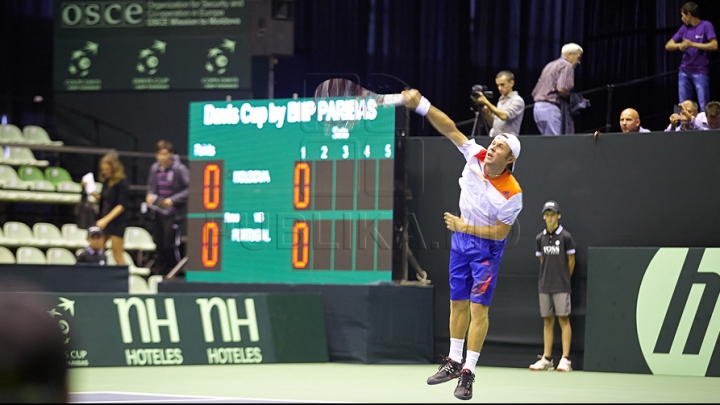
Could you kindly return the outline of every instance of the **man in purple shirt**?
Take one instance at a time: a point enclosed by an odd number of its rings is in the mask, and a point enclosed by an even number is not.
[[[699,6],[692,2],[687,2],[681,8],[681,18],[683,25],[665,45],[666,51],[682,51],[682,57],[678,75],[678,81],[679,103],[691,98],[694,88],[701,111],[704,111],[705,107],[709,101],[709,51],[717,51],[718,47],[716,36],[711,22],[699,19]]]

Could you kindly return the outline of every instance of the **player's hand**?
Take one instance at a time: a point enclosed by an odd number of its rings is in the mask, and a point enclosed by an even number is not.
[[[169,198],[165,198],[165,199],[161,201],[160,206],[163,207],[172,207],[173,204],[171,199]]]
[[[454,215],[448,212],[444,212],[444,218],[447,228],[452,231],[465,232],[467,227],[467,223],[466,225],[461,218]]]
[[[422,97],[421,93],[415,89],[407,90],[402,91],[402,94],[405,99],[405,106],[410,109],[416,109],[419,104]]]
[[[149,204],[153,204],[156,198],[157,197],[153,194],[150,194],[146,195],[146,203]]]
[[[682,51],[684,51],[689,48],[692,47],[692,43],[690,40],[686,39],[684,39],[679,45],[679,49]]]

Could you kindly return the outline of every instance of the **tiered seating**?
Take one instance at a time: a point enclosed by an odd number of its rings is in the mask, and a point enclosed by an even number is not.
[[[49,264],[72,265],[76,264],[76,256],[69,250],[65,248],[58,247],[54,247],[48,249],[46,253],[47,263]]]
[[[20,166],[17,171],[11,166],[0,164],[0,201],[27,202],[70,204],[80,203],[82,195],[82,186],[72,180],[67,170],[60,167],[49,167],[44,170],[36,166],[24,165]]]
[[[16,254],[16,260],[18,264],[47,264],[47,260],[45,255],[42,250],[36,247],[30,246],[22,246],[17,249]]]
[[[151,272],[150,268],[144,267],[137,267],[134,262],[130,254],[126,251],[123,251],[123,257],[128,267],[130,274],[136,274],[142,276],[150,276]],[[107,264],[110,265],[118,265],[111,250],[106,250]]]
[[[0,247],[0,264],[12,264],[16,263],[15,255],[12,252],[12,251],[5,247],[1,246]]]
[[[40,126],[31,125],[27,125],[22,128],[22,133],[25,137],[26,143],[31,144],[43,145],[62,146],[64,143],[61,141],[52,141],[49,136],[46,130]]]
[[[46,167],[49,165],[49,161],[36,159],[30,148],[19,146],[8,146],[6,149],[6,153],[0,156],[0,164],[4,164],[12,166],[31,165],[31,166]]]
[[[43,127],[34,125],[27,125],[23,127],[21,132],[20,128],[13,124],[0,125],[0,143],[5,144],[25,144],[44,145],[61,146],[65,143],[61,141],[52,141],[47,132]]]

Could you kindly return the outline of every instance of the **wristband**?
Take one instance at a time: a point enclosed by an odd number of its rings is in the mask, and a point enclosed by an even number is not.
[[[420,101],[418,105],[415,109],[416,113],[422,116],[425,116],[429,110],[431,106],[431,104],[428,99],[427,99],[423,96]]]

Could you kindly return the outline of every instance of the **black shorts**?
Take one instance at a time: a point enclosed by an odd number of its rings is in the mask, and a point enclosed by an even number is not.
[[[128,221],[120,220],[122,221],[114,220],[109,222],[105,229],[103,231],[104,235],[111,236],[116,236],[122,238],[124,237],[125,230],[128,225]]]

